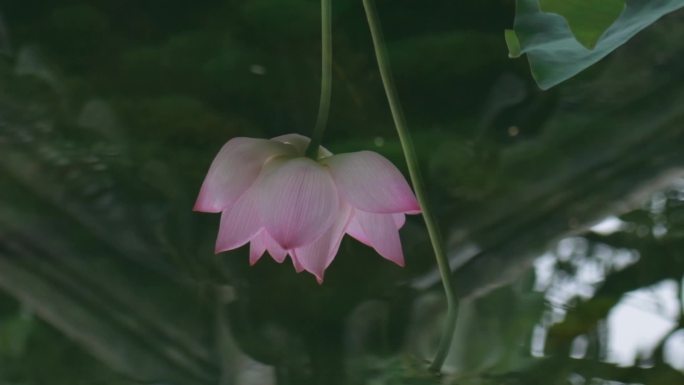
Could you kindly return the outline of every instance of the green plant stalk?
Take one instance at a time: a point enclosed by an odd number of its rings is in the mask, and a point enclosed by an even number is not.
[[[458,302],[455,296],[450,267],[443,246],[441,233],[429,206],[413,143],[411,139],[394,85],[390,67],[385,50],[384,40],[375,8],[372,0],[363,0],[363,3],[371,33],[375,53],[383,85],[407,164],[411,181],[421,208],[438,266],[445,292],[447,303],[447,314],[445,328],[435,356],[429,367],[430,370],[439,372],[449,351],[453,337],[458,311]]]
[[[319,108],[316,123],[311,138],[311,140],[306,150],[306,156],[317,161],[318,153],[318,149],[321,143],[324,131],[327,125],[331,101],[332,81],[332,13],[331,0],[321,0],[321,35],[322,57],[321,61],[322,65],[321,76],[321,90],[319,102]]]

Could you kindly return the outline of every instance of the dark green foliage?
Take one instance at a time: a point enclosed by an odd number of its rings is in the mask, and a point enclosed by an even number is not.
[[[683,375],[662,360],[662,349],[653,352],[653,367],[619,367],[601,360],[605,318],[627,292],[683,276],[684,205],[680,190],[670,186],[684,162],[684,46],[684,27],[673,18],[655,25],[611,57],[574,81],[544,94],[535,88],[521,62],[508,61],[500,33],[513,17],[512,1],[453,2],[378,1],[392,64],[433,203],[453,257],[461,314],[446,376],[439,378],[424,369],[432,355],[445,312],[435,265],[421,219],[411,216],[401,233],[408,267],[394,267],[354,240],[345,240],[321,287],[311,277],[267,259],[250,268],[245,249],[216,256],[212,252],[219,217],[191,212],[200,183],[217,149],[234,136],[269,137],[295,131],[308,136],[315,120],[319,83],[318,3],[314,1],[207,1],[194,4],[157,1],[46,2],[23,0],[0,4],[0,88],[0,291],[0,384],[235,384],[256,371],[283,384],[372,384],[551,385],[567,383],[569,376],[661,385],[681,384]],[[323,144],[334,152],[375,149],[403,168],[403,159],[382,92],[360,2],[335,2],[335,54],[332,117]],[[533,262],[569,235],[578,245],[567,259],[557,258],[550,273],[557,283],[576,279],[581,266],[622,249],[640,257],[620,267],[610,259],[592,298],[573,296],[565,303],[566,317],[551,325],[546,318],[554,308],[534,282]],[[619,215],[626,227],[609,235],[588,232],[589,225],[609,215]],[[592,353],[580,359],[569,358],[568,351],[577,336],[588,336]],[[541,324],[547,326],[544,357],[531,356],[533,331]],[[527,49],[524,33],[518,32],[522,52]]]

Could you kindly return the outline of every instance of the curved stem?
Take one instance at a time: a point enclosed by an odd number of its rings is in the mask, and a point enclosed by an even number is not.
[[[436,221],[429,206],[418,164],[416,153],[406,125],[405,120],[395,88],[389,64],[385,50],[385,45],[374,5],[372,0],[363,0],[364,6],[370,29],[377,61],[386,95],[405,157],[412,183],[421,208],[443,283],[448,307],[445,328],[436,354],[429,368],[434,371],[440,371],[449,350],[453,336],[458,310],[458,303],[454,293],[451,272],[444,250],[441,234]]]
[[[321,89],[318,114],[315,126],[311,137],[311,141],[306,150],[306,156],[317,161],[319,147],[327,124],[329,114],[331,98],[332,82],[332,13],[331,0],[321,0],[321,36],[322,52]]]

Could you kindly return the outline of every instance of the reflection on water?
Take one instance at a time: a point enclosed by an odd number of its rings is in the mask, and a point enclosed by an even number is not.
[[[679,291],[684,285],[676,280],[667,279],[652,285],[624,293],[605,318],[604,360],[623,366],[631,366],[653,357],[654,351],[660,345],[663,360],[674,367],[679,367],[684,360],[684,346],[678,341],[679,319],[684,310]],[[585,238],[568,238],[559,242],[557,252],[546,254],[535,261],[536,279],[535,290],[544,291],[546,299],[551,306],[551,323],[562,322],[573,299],[580,298],[586,301],[595,295],[596,288],[602,285],[611,271],[619,271],[637,262],[639,258],[637,250],[613,249],[604,245],[596,245],[592,255],[588,255],[588,245]],[[614,234],[629,225],[615,217],[609,217],[591,228],[592,232],[605,235]],[[573,341],[570,352],[572,358],[584,358],[588,353],[589,337],[581,334]],[[533,355],[543,356],[545,328],[538,326],[533,337]],[[569,275],[558,264],[569,263],[573,274]]]
[[[655,285],[632,292],[625,293],[622,300],[610,312],[607,323],[609,333],[608,337],[608,361],[625,366],[635,365],[637,359],[643,357],[650,357],[660,342],[664,340],[664,345],[669,345],[668,349],[663,352],[663,361],[673,364],[679,364],[684,361],[684,345],[678,345],[676,339],[669,342],[670,332],[676,331],[682,305],[677,294],[679,286],[677,282],[668,280]]]
[[[9,0],[0,5],[0,237],[0,384],[299,384],[464,384],[468,385],[641,384],[684,384],[684,184],[682,177],[684,134],[684,58],[682,14],[673,14],[585,74],[550,92],[536,90],[523,63],[508,61],[501,33],[513,14],[496,2],[440,2],[419,11],[409,4],[380,5],[402,97],[448,245],[461,305],[453,346],[440,379],[425,371],[425,362],[433,355],[445,315],[444,302],[425,230],[419,218],[410,218],[401,233],[408,267],[389,266],[360,243],[345,240],[321,287],[310,277],[266,259],[250,268],[245,249],[213,256],[217,219],[190,211],[202,178],[217,149],[232,136],[270,137],[289,132],[307,133],[314,120],[318,89],[318,10],[315,3],[296,1],[211,2],[183,7],[166,3],[103,1],[95,5],[77,1],[48,4],[33,0]],[[373,149],[404,166],[375,70],[360,4],[349,3],[336,10],[335,89],[331,125],[324,144],[335,152]],[[453,15],[489,15],[480,18]]]

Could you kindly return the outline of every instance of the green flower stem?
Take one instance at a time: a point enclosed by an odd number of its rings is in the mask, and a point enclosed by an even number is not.
[[[328,121],[331,100],[332,82],[332,13],[331,0],[321,0],[321,34],[322,54],[321,89],[318,114],[315,126],[311,137],[311,141],[306,150],[306,156],[317,161],[319,147]]]
[[[437,262],[445,292],[448,307],[445,328],[436,354],[428,369],[439,372],[449,351],[454,332],[458,310],[458,306],[453,287],[451,272],[444,250],[440,230],[428,204],[423,181],[420,172],[414,146],[408,131],[398,97],[394,86],[391,72],[385,49],[385,44],[374,5],[373,0],[362,0],[365,10],[373,42],[376,57],[384,88],[404,154],[413,186],[420,205]]]

